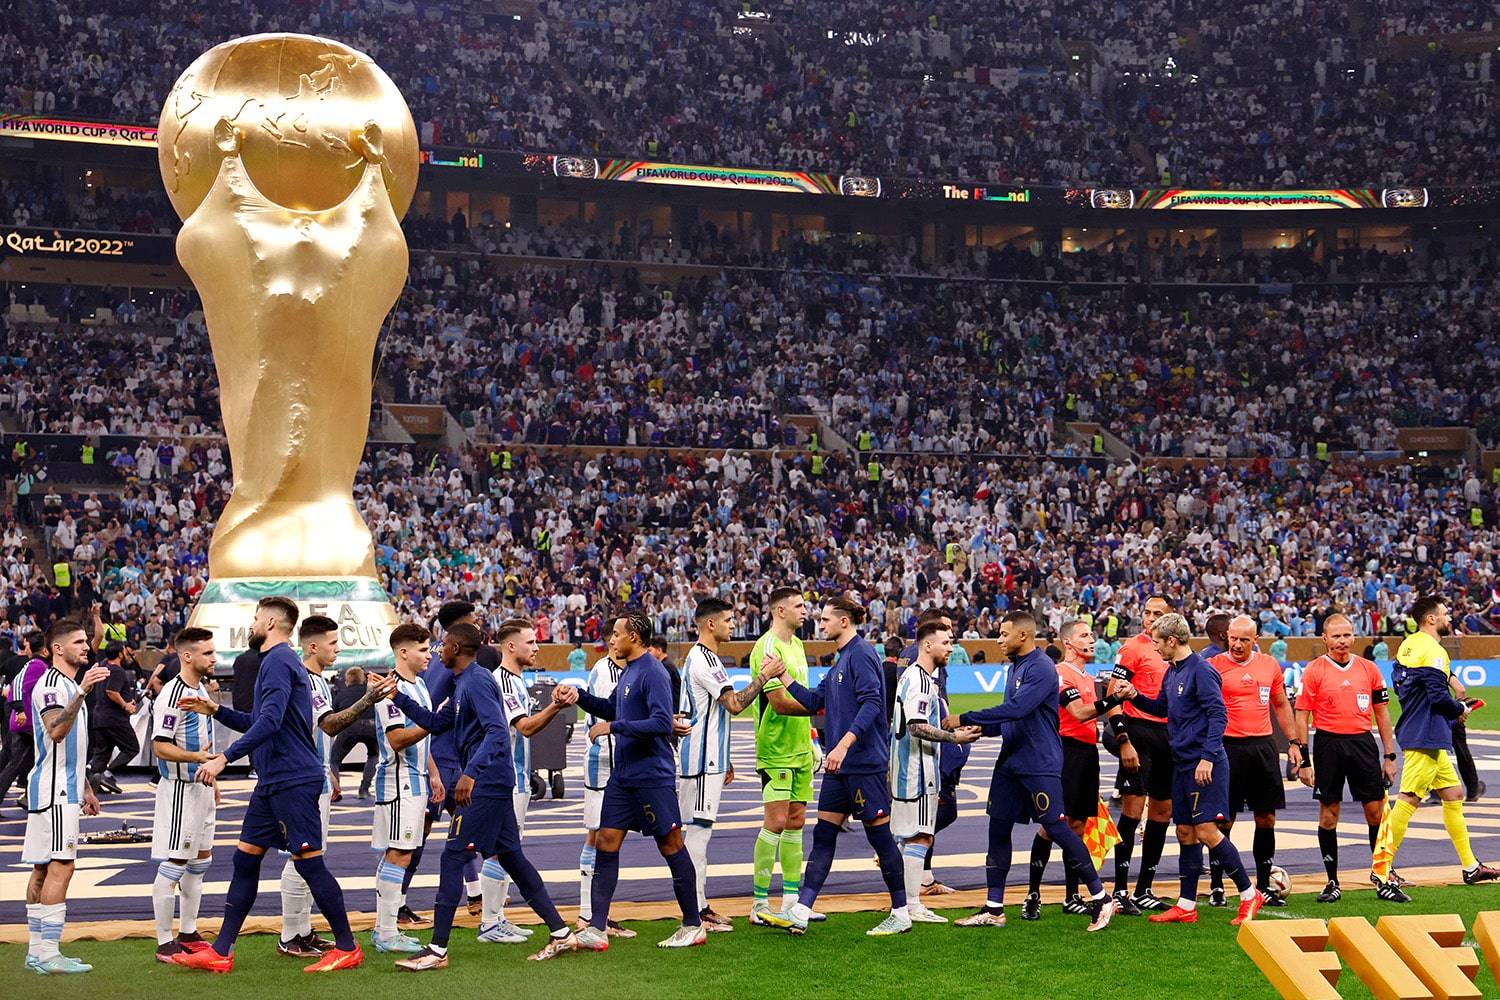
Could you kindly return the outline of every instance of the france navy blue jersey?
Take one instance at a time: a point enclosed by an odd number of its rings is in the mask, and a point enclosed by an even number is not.
[[[1003,704],[960,715],[961,725],[979,725],[987,736],[1001,735],[1002,745],[995,767],[996,775],[1060,775],[1062,767],[1062,745],[1058,726],[1059,682],[1056,666],[1040,647],[1013,660],[1008,673]]]
[[[589,713],[610,723],[610,733],[615,737],[613,768],[610,780],[627,787],[674,785],[676,781],[676,765],[672,742],[672,731],[675,705],[672,680],[668,669],[649,651],[627,662],[611,695],[603,699],[580,689],[578,703]]]

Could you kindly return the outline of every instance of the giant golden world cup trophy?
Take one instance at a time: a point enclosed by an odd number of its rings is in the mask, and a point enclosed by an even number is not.
[[[372,391],[374,349],[382,321],[403,288],[409,256],[399,224],[415,193],[419,161],[417,134],[407,105],[390,78],[366,55],[330,39],[294,34],[265,34],[233,40],[205,52],[177,80],[160,118],[159,163],[168,194],[183,223],[177,253],[201,297],[221,390],[222,415],[233,468],[233,492],[219,520],[209,551],[210,581],[191,620],[216,632],[221,655],[245,649],[251,604],[269,593],[292,595],[305,613],[328,614],[340,622],[341,665],[388,663],[386,637],[396,618],[376,575],[372,536],[353,500],[353,482],[364,446]]]

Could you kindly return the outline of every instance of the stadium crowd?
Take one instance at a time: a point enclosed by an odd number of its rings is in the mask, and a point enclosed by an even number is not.
[[[1339,451],[1387,452],[1397,423],[1472,424],[1492,444],[1495,343],[1483,323],[1495,285],[1470,273],[1427,284],[1367,284],[1350,293],[1245,299],[1207,294],[1181,312],[1117,294],[1066,299],[992,282],[866,286],[832,276],[742,275],[657,288],[610,268],[493,270],[477,259],[418,261],[383,347],[381,380],[396,401],[440,403],[474,432],[475,448],[459,454],[373,444],[358,486],[388,586],[405,611],[425,617],[453,594],[474,593],[500,617],[516,609],[544,620],[551,640],[590,638],[587,623],[605,605],[650,607],[664,633],[680,635],[707,579],[744,601],[792,574],[823,594],[854,588],[871,600],[889,632],[905,627],[899,615],[932,603],[955,606],[975,635],[990,635],[1005,609],[1026,603],[1054,618],[1070,607],[1133,609],[1151,591],[1178,595],[1199,619],[1214,607],[1265,609],[1267,630],[1301,634],[1327,605],[1357,613],[1372,633],[1417,590],[1463,590],[1468,630],[1492,628],[1494,487],[1459,471],[1445,479],[1339,461]],[[207,544],[228,483],[228,459],[213,431],[213,370],[190,296],[176,295],[144,307],[134,323],[49,329],[7,325],[8,473],[18,511],[43,533],[45,552],[4,546],[10,627],[40,624],[62,604],[95,601],[142,637],[154,614],[170,635],[205,580]],[[36,454],[25,439],[52,430],[97,447],[98,490],[53,493],[46,461],[76,463],[79,455]],[[1064,426],[1091,418],[1110,428],[1143,457],[1107,461]],[[810,439],[784,416],[809,411],[868,455]],[[91,345],[83,355],[47,349],[54,336]],[[1198,465],[1174,472],[1151,457],[1198,457]],[[55,560],[72,560],[69,586],[57,586]],[[756,608],[744,608],[745,630],[758,628]],[[651,445],[642,459],[615,449]]]
[[[192,57],[219,41],[256,31],[291,30],[326,33],[371,54],[401,87],[428,144],[653,158],[703,163],[1010,183],[1115,186],[1178,184],[1287,187],[1470,183],[1494,179],[1496,156],[1489,57],[1456,58],[1438,41],[1418,59],[1397,56],[1389,44],[1395,35],[1470,28],[1488,12],[1469,2],[1431,6],[1423,18],[1389,4],[1371,4],[1357,25],[1342,6],[1266,0],[1250,9],[1227,3],[1119,5],[1105,9],[1077,0],[990,5],[960,0],[871,13],[857,5],[734,4],[724,0],[601,6],[579,0],[545,0],[523,18],[430,6],[408,12],[378,2],[282,8],[244,0],[207,7],[171,0],[143,4],[104,0],[84,8],[68,0],[29,0],[0,43],[0,102],[8,111],[154,123],[171,82]]]

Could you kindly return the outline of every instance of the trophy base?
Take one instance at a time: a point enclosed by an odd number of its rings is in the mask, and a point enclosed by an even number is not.
[[[326,615],[338,623],[340,648],[336,667],[391,668],[395,663],[388,643],[389,633],[399,623],[393,606],[379,582],[371,578],[353,577],[332,579],[290,578],[230,578],[209,580],[189,618],[189,625],[206,628],[214,633],[217,658],[223,666],[248,648],[248,634],[259,599],[270,596],[284,596],[296,601],[303,619],[310,615]]]

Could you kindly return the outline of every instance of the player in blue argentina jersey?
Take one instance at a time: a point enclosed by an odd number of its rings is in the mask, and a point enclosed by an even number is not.
[[[322,858],[326,838],[319,817],[319,796],[327,769],[314,748],[314,706],[308,667],[298,660],[289,643],[300,614],[295,602],[286,597],[261,598],[250,631],[250,646],[262,652],[255,690],[253,716],[192,695],[181,700],[178,707],[214,715],[244,735],[222,753],[216,753],[198,767],[198,781],[211,784],[231,761],[250,756],[257,778],[233,858],[233,874],[226,897],[224,921],[212,949],[172,956],[177,965],[224,973],[232,971],[234,942],[255,901],[265,851],[275,846],[290,851],[295,873],[301,877],[334,933],[334,946],[304,971],[323,972],[355,968],[362,962],[362,953],[350,929],[342,891]],[[373,679],[367,698],[384,696],[390,686]]]
[[[216,830],[217,788],[196,782],[197,768],[214,752],[212,719],[177,707],[182,698],[189,696],[210,697],[205,682],[213,678],[216,661],[213,634],[205,628],[187,627],[172,640],[180,660],[179,674],[163,686],[153,706],[153,746],[160,778],[157,784],[151,856],[160,862],[152,891],[157,940],[156,959],[170,964],[174,955],[210,947],[196,930],[205,874],[211,865],[211,851]],[[180,895],[181,933],[174,939],[172,931],[175,896]]]
[[[376,708],[377,741],[380,757],[374,778],[376,804],[373,817],[371,847],[382,854],[376,870],[376,920],[371,943],[379,952],[418,952],[422,945],[399,930],[399,913],[404,904],[405,872],[423,846],[433,820],[428,812],[429,801],[442,802],[444,789],[436,764],[429,753],[430,735],[405,716],[393,701],[382,701]],[[388,640],[393,653],[396,690],[428,711],[433,707],[427,687],[419,680],[430,660],[430,633],[420,625],[405,622],[392,630]]]
[[[950,733],[941,728],[946,707],[937,683],[937,671],[947,662],[953,646],[952,631],[940,621],[934,619],[918,627],[915,660],[902,671],[897,682],[892,713],[890,783],[892,802],[891,832],[902,844],[904,883],[912,922],[947,923],[946,919],[920,903],[925,862],[936,831],[941,765],[939,751],[941,744],[971,744],[982,735],[977,727],[965,727]]]
[[[511,753],[515,778],[513,796],[518,836],[524,839],[527,811],[531,801],[531,737],[551,723],[562,706],[550,701],[546,706],[536,709],[524,679],[524,670],[535,670],[538,647],[535,625],[530,619],[514,618],[502,622],[495,634],[493,644],[500,651],[501,665],[492,671],[500,690],[502,710],[511,733]],[[498,858],[490,857],[485,860],[481,875],[483,906],[478,940],[482,943],[522,943],[532,934],[531,929],[519,926],[506,919],[504,910],[510,879]]]
[[[591,727],[590,738],[609,733],[616,737],[612,772],[601,804],[600,828],[596,838],[596,866],[592,889],[592,923],[578,937],[585,946],[598,951],[607,950],[606,923],[619,875],[619,852],[627,829],[636,829],[653,837],[672,874],[673,892],[684,916],[681,927],[658,946],[675,949],[703,944],[706,938],[696,904],[694,866],[684,846],[676,792],[672,740],[674,732],[672,685],[668,669],[646,648],[653,635],[652,621],[642,612],[632,612],[616,619],[610,636],[611,650],[627,664],[610,699],[604,700],[566,684],[554,689],[554,700],[563,705],[577,703],[602,720]]]
[[[431,942],[419,952],[396,963],[398,970],[417,972],[446,968],[454,914],[462,898],[464,861],[472,854],[497,855],[528,903],[549,927],[549,941],[531,960],[547,960],[585,946],[561,918],[537,870],[522,852],[513,806],[514,774],[499,689],[492,674],[476,664],[475,656],[484,639],[476,626],[459,622],[445,632],[441,649],[442,661],[455,677],[451,695],[437,712],[427,711],[410,698],[398,693],[394,700],[404,714],[432,734],[454,728],[461,771],[452,793],[457,809],[443,851]]]
[[[33,689],[30,707],[35,755],[27,786],[28,815],[21,861],[34,866],[25,892],[30,937],[25,967],[41,974],[86,973],[93,967],[60,953],[60,942],[66,915],[66,892],[74,870],[80,814],[98,815],[99,803],[85,777],[88,754],[88,714],[85,704],[89,691],[109,678],[108,666],[88,667],[90,652],[88,637],[79,623],[65,619],[49,628],[43,643],[51,664]]]
[[[698,640],[683,660],[678,713],[691,729],[679,741],[679,811],[686,824],[684,840],[696,873],[697,900],[702,927],[709,932],[732,932],[732,922],[710,908],[706,898],[707,849],[719,808],[723,786],[734,776],[730,758],[730,718],[750,708],[768,681],[784,676],[785,666],[778,661],[763,668],[747,687],[736,692],[718,655],[721,644],[730,640],[735,625],[733,607],[719,598],[707,598],[697,605],[694,616]]]
[[[1005,926],[1004,893],[1012,856],[1012,834],[1015,823],[1035,820],[1063,851],[1065,862],[1076,869],[1092,894],[1090,932],[1104,929],[1115,913],[1115,902],[1105,891],[1082,839],[1068,825],[1063,814],[1064,795],[1062,787],[1063,749],[1058,727],[1059,682],[1056,666],[1036,642],[1036,622],[1028,612],[1014,610],[1001,621],[1000,648],[1010,661],[1003,704],[943,719],[945,729],[974,725],[980,726],[986,736],[1001,736],[1002,744],[993,772],[987,808],[989,824],[986,864],[987,896],[985,906],[976,914],[955,922],[960,926]],[[1121,700],[1115,697],[1105,711]]]
[[[767,924],[786,927],[794,934],[805,933],[817,897],[831,869],[839,834],[850,815],[862,821],[891,897],[891,915],[866,934],[881,937],[911,930],[900,851],[890,831],[889,748],[889,717],[886,713],[883,668],[874,646],[856,633],[866,611],[850,598],[834,597],[825,602],[819,621],[825,637],[834,642],[838,657],[814,691],[795,681],[786,683],[787,693],[808,715],[825,712],[825,777],[819,792],[814,840],[797,901],[788,914],[759,914]]]
[[[580,857],[580,898],[577,930],[583,931],[592,921],[592,886],[597,855],[596,843],[604,793],[613,765],[614,737],[606,733],[595,738],[588,738],[584,764],[584,816],[586,839]],[[609,700],[625,667],[624,661],[617,659],[612,649],[595,663],[588,677],[587,690],[593,697]],[[609,937],[632,938],[638,933],[611,919],[606,921],[606,932]],[[590,715],[584,715],[584,732],[589,733],[600,720]],[[612,617],[603,624],[607,634],[612,630],[614,621]]]

